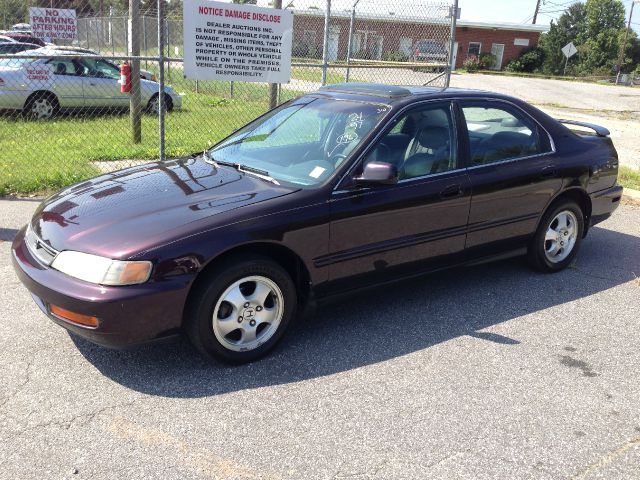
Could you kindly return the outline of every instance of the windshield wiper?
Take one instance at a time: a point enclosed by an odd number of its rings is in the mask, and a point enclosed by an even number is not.
[[[237,170],[244,173],[248,173],[252,174],[257,177],[275,184],[276,185],[280,185],[278,181],[269,175],[267,171],[259,169],[249,166],[237,163],[233,164]]]
[[[240,172],[247,174],[248,173],[253,175],[257,177],[275,184],[280,185],[278,181],[269,175],[267,171],[239,163],[235,163],[217,160],[213,158],[208,150],[204,150],[202,156],[205,162],[210,164],[217,168],[220,165],[229,166],[234,168]]]

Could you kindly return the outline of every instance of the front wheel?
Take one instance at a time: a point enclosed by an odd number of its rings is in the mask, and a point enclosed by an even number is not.
[[[550,273],[559,271],[567,267],[574,259],[578,251],[584,233],[584,218],[582,210],[574,201],[564,200],[551,207],[543,216],[537,231],[528,248],[528,261],[533,268],[540,271]]]
[[[186,323],[186,331],[191,341],[198,350],[208,356],[231,363],[246,363],[261,357],[274,347],[282,337],[295,316],[297,301],[295,285],[288,273],[281,266],[267,258],[257,256],[252,258],[235,257],[223,263],[197,286],[188,308]]]

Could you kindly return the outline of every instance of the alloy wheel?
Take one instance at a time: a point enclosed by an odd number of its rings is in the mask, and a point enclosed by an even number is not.
[[[52,117],[54,111],[54,107],[51,101],[47,98],[38,98],[32,102],[30,111],[33,117],[37,119],[47,119]]]
[[[547,229],[544,240],[544,245],[545,255],[548,261],[552,263],[557,263],[561,262],[567,258],[573,249],[576,243],[578,232],[578,222],[574,213],[568,210],[563,210],[556,215],[550,223]]]
[[[268,341],[275,333],[282,319],[284,311],[284,297],[278,285],[268,278],[261,276],[250,276],[241,279],[230,285],[218,299],[213,312],[212,325],[214,333],[219,342],[226,348],[235,351],[248,351],[256,348]]]

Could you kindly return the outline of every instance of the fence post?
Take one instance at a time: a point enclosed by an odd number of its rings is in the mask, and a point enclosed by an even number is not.
[[[140,51],[139,4],[140,0],[129,0],[129,14],[130,30],[129,35],[131,43],[131,56],[134,57],[131,61],[131,81],[130,104],[130,117],[132,132],[132,140],[134,144],[141,143],[142,138],[141,125],[141,101],[140,78],[140,59],[139,61]]]
[[[449,60],[447,70],[447,74],[445,80],[445,88],[449,88],[450,82],[451,74],[455,67],[452,63],[456,55],[454,55],[455,39],[456,35],[456,27],[458,7],[458,0],[454,0],[454,3],[450,14],[451,18],[450,37],[450,41]]]
[[[170,52],[171,41],[170,22],[165,17],[166,35],[167,53],[167,57],[171,57],[171,50]],[[171,61],[166,63],[167,71],[167,76],[169,80],[170,82],[171,80],[171,72],[170,65]]]
[[[322,85],[326,85],[327,74],[327,70],[328,64],[327,64],[329,36],[330,13],[331,7],[331,0],[326,0],[326,8],[325,17],[323,47],[322,70]]]
[[[164,39],[163,12],[164,0],[157,0],[158,30],[158,46],[159,74],[158,78],[159,88],[159,114],[159,160],[161,161],[165,160],[165,110],[164,77],[164,71],[165,65],[164,58]]]
[[[146,35],[146,15],[142,17],[143,44],[144,52],[145,56],[148,56],[147,33]],[[146,59],[145,62],[145,69],[148,69],[148,63]]]
[[[360,0],[356,0],[352,7],[350,19],[349,30],[347,53],[347,66],[345,78],[345,82],[349,83],[350,68],[350,64],[352,52],[353,32],[354,25],[355,19],[355,11],[356,7]]]
[[[278,96],[277,92],[278,86],[276,83],[271,83],[269,86],[269,109],[272,109],[276,107],[278,103]],[[282,0],[275,0],[271,3],[273,4],[273,8],[280,9],[282,8]]]

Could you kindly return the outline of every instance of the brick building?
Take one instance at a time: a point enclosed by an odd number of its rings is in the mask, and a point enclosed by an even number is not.
[[[377,60],[387,60],[410,59],[419,40],[433,40],[442,47],[443,56],[448,52],[450,28],[448,20],[442,17],[436,19],[422,18],[415,16],[371,14],[357,13],[354,25],[352,56]],[[474,22],[459,20],[457,23],[454,55],[456,68],[460,68],[467,57],[487,52],[493,53],[496,57],[495,69],[501,69],[512,59],[517,58],[523,50],[536,46],[541,33],[547,30],[548,26],[540,25]],[[317,10],[294,10],[293,56],[321,58],[324,27],[324,12]],[[328,53],[328,60],[345,60],[347,55],[350,18],[350,11],[340,11],[331,13]]]

